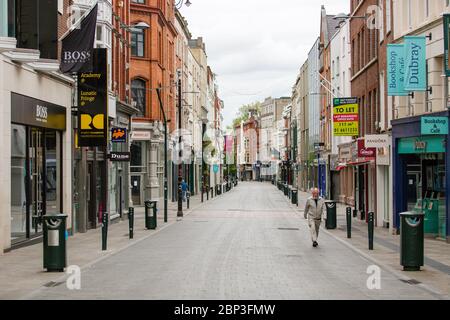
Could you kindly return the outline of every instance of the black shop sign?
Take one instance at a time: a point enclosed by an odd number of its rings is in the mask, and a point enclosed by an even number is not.
[[[79,126],[78,135],[79,146],[84,147],[96,147],[107,146],[108,140],[108,115],[107,66],[107,49],[101,48],[99,49],[94,49],[93,60],[93,72],[83,73],[78,73],[78,122]]]

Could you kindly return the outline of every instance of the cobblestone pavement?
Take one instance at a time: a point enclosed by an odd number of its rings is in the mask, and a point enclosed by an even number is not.
[[[381,290],[371,290],[367,289],[367,268],[375,263],[363,253],[350,247],[329,232],[321,231],[318,248],[312,248],[307,224],[298,208],[292,206],[277,188],[268,183],[240,183],[237,188],[198,207],[185,217],[161,231],[82,269],[81,290],[68,291],[64,282],[52,288],[42,287],[25,297],[35,299],[252,299],[429,299],[444,298],[425,287],[406,283],[395,273],[381,267]],[[307,194],[301,194],[300,198],[303,202]]]

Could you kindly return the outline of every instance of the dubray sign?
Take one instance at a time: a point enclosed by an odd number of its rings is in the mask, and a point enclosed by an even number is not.
[[[426,66],[426,37],[422,36],[405,36],[405,54],[406,66],[405,89],[407,91],[427,91]]]

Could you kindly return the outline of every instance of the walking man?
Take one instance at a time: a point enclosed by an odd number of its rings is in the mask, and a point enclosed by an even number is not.
[[[305,207],[304,214],[305,219],[308,219],[309,229],[310,227],[311,236],[313,244],[313,248],[318,246],[317,238],[318,240],[319,231],[324,211],[326,212],[326,208],[325,203],[323,198],[319,197],[319,191],[317,188],[313,188],[311,197],[307,199]]]
[[[186,197],[188,189],[188,186],[186,182],[184,181],[186,180],[182,180],[181,186],[182,188],[182,198],[184,203],[186,201]]]

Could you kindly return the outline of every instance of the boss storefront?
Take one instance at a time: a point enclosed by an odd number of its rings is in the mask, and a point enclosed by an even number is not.
[[[41,236],[42,230],[42,216],[46,214],[61,213],[63,208],[63,176],[62,171],[63,133],[66,129],[66,108],[50,103],[15,93],[11,93],[11,242],[13,246]]]

